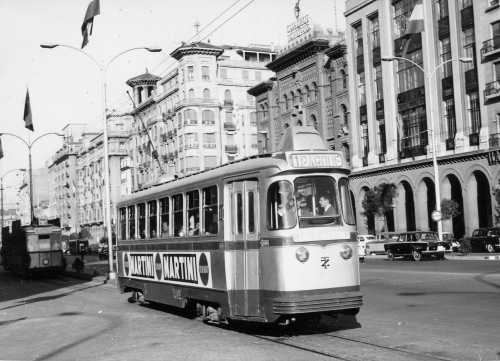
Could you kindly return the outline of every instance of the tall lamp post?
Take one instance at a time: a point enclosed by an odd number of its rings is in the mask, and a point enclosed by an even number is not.
[[[111,228],[111,201],[110,186],[109,163],[109,148],[108,141],[107,118],[107,71],[109,67],[117,58],[126,53],[136,50],[146,50],[150,52],[161,52],[162,48],[144,47],[136,47],[125,50],[119,53],[103,64],[88,53],[74,46],[62,44],[41,44],[40,47],[44,49],[53,49],[57,47],[62,47],[74,50],[84,55],[94,63],[99,71],[100,77],[100,86],[102,90],[102,111],[103,133],[104,163],[103,161],[104,173],[104,185],[105,189],[104,193],[105,203],[105,220],[108,242],[109,255],[108,260],[109,268],[108,279],[112,280],[116,278],[116,273],[114,272],[113,257],[112,229]]]
[[[434,172],[435,196],[436,210],[432,213],[436,212],[433,216],[437,222],[438,234],[439,239],[442,240],[442,226],[441,203],[439,172],[437,157],[437,145],[435,133],[435,120],[436,116],[434,107],[431,106],[431,112],[429,129],[428,130],[431,134],[431,147],[433,167]],[[427,71],[424,67],[413,61],[403,57],[391,56],[389,57],[382,57],[381,61],[392,62],[398,60],[410,62],[423,73],[426,81],[430,87],[432,79],[439,69],[445,65],[454,61],[465,63],[472,63],[474,59],[465,57],[459,58],[452,58],[440,63],[431,71]]]
[[[29,160],[29,186],[30,208],[30,224],[34,226],[34,216],[33,197],[33,193],[32,160],[32,148],[37,141],[46,136],[51,135],[56,135],[61,137],[65,136],[63,134],[52,132],[45,133],[39,136],[30,142],[15,134],[6,132],[0,132],[0,136],[5,135],[11,136],[16,138],[20,140],[26,146],[28,150]]]
[[[25,172],[27,170],[23,168],[16,168],[8,171],[1,176],[0,177],[0,214],[1,212],[0,219],[0,244],[2,244],[3,238],[4,217],[4,208],[3,193],[4,189],[3,182],[4,177],[13,172],[17,171],[21,172]]]

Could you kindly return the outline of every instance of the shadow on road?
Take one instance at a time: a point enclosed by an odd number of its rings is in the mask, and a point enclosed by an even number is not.
[[[23,278],[14,274],[0,270],[0,302],[19,300],[18,304],[24,304],[45,301],[65,296],[66,292],[61,295],[36,297],[37,298],[29,298],[32,296],[42,293],[53,291],[62,288],[72,286],[86,282],[85,280],[73,279],[63,277],[58,275],[42,274],[38,274],[28,278]],[[0,310],[11,308],[17,306],[0,307]]]

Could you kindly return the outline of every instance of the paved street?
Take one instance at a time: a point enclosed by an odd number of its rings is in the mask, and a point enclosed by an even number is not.
[[[366,303],[356,320],[341,317],[337,322],[325,316],[315,329],[290,330],[264,329],[245,327],[228,328],[209,325],[185,317],[168,309],[127,303],[125,295],[121,295],[110,285],[104,285],[101,280],[85,282],[64,278],[23,281],[2,272],[0,276],[0,359],[9,360],[223,360],[323,360],[330,359],[355,360],[500,360],[500,345],[498,341],[500,292],[500,261],[391,262],[381,259],[369,259],[362,266],[362,284]]]

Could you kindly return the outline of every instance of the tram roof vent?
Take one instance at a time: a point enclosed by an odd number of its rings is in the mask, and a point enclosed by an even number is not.
[[[324,142],[318,131],[312,126],[291,126],[286,128],[281,140],[278,151],[284,152],[289,151],[314,150],[315,151],[319,150],[324,151],[329,149]]]

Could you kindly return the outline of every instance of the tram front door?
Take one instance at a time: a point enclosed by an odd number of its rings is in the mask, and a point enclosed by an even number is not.
[[[260,274],[259,269],[259,206],[258,181],[252,180],[231,182],[226,184],[226,196],[225,213],[226,227],[225,238],[228,242],[226,257],[227,274],[226,278],[229,292],[229,299],[231,307],[231,315],[238,316],[254,317],[259,315],[259,283]]]

